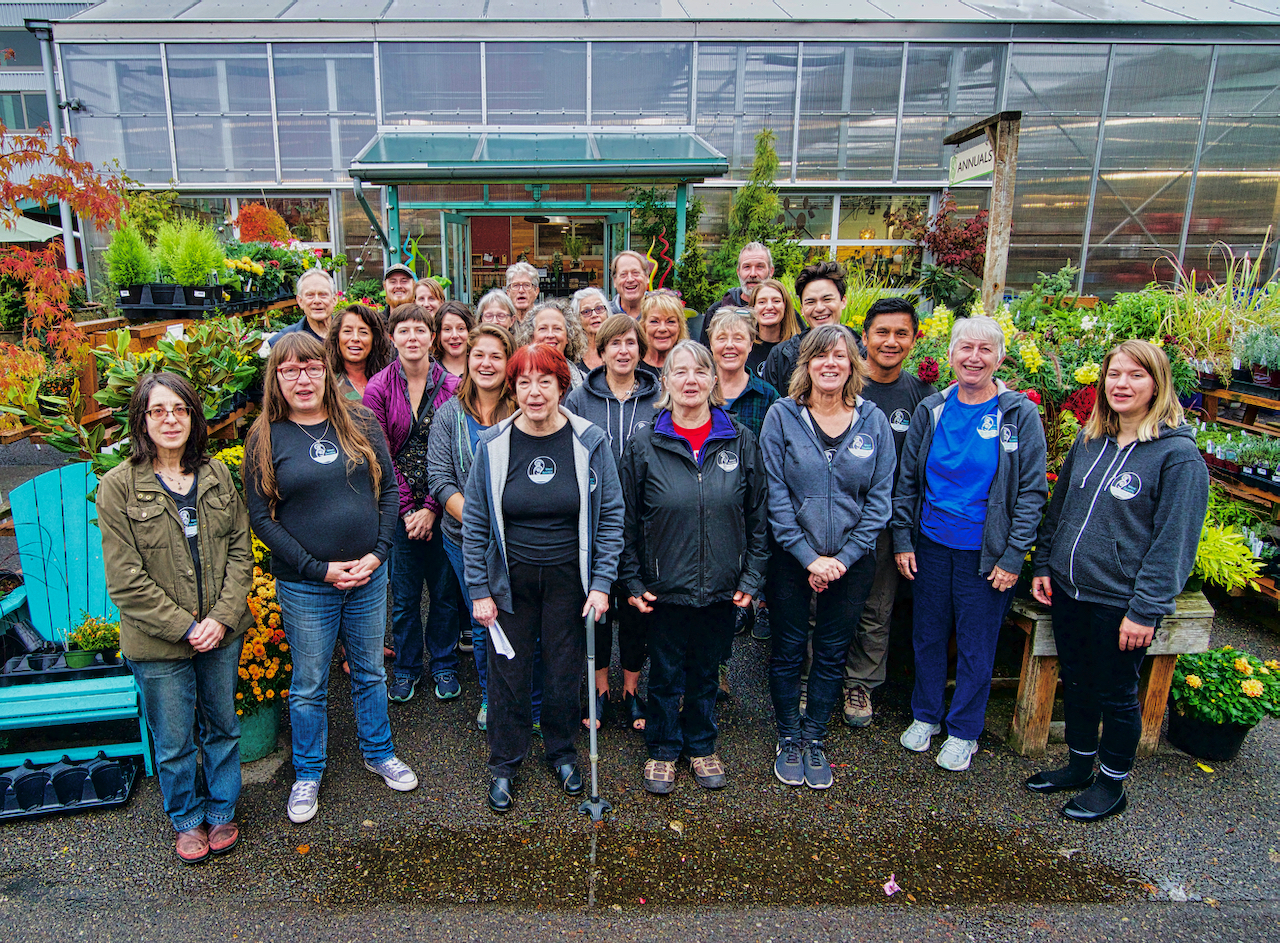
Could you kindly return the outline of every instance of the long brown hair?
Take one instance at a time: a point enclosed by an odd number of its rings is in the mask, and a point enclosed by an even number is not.
[[[132,438],[131,462],[135,465],[154,463],[159,449],[150,437],[146,413],[151,395],[157,387],[166,388],[181,400],[189,411],[190,429],[181,460],[182,471],[190,474],[205,461],[208,436],[208,429],[200,399],[191,385],[183,376],[169,372],[147,373],[140,379],[130,404],[128,412]]]
[[[784,310],[779,326],[780,331],[779,342],[785,341],[802,332],[794,300],[785,285],[780,281],[774,278],[769,278],[759,283],[751,293],[749,300],[750,306],[754,309],[759,290],[768,287],[778,292],[783,300]]]
[[[469,334],[476,327],[476,317],[468,305],[460,301],[453,300],[445,302],[434,312],[430,326],[434,336],[430,354],[438,362],[443,363],[445,351],[441,342],[441,330],[444,316],[451,313],[462,320]]]
[[[509,362],[514,355],[517,348],[511,334],[499,326],[485,323],[477,326],[469,333],[466,353],[467,357],[467,366],[457,392],[463,411],[478,422],[483,422],[479,409],[479,399],[480,391],[471,377],[469,363],[470,354],[479,339],[487,337],[496,339],[503,348],[505,358]],[[513,387],[510,381],[504,376],[504,380],[492,418],[494,424],[510,416],[516,409]]]
[[[1106,398],[1105,383],[1108,369],[1116,355],[1123,353],[1144,370],[1153,379],[1153,394],[1146,413],[1137,429],[1137,437],[1140,442],[1159,438],[1162,428],[1178,429],[1185,421],[1183,409],[1177,398],[1168,357],[1161,348],[1146,341],[1134,339],[1121,342],[1104,356],[1096,386],[1097,394],[1094,408],[1083,429],[1085,439],[1117,436],[1120,431],[1120,418]]]
[[[318,340],[303,332],[292,332],[280,336],[273,345],[266,365],[262,409],[246,437],[244,468],[247,473],[257,479],[259,492],[267,499],[273,520],[280,496],[274,472],[271,436],[271,424],[289,420],[290,407],[281,390],[277,370],[281,364],[291,362],[302,364],[312,361],[325,362],[324,348]],[[322,404],[330,425],[347,457],[346,468],[348,480],[358,466],[367,465],[374,497],[381,491],[382,471],[376,451],[356,420],[355,411],[358,407],[340,394],[333,374],[326,369],[323,385]]]
[[[842,389],[842,401],[847,406],[854,406],[863,388],[867,373],[864,360],[860,354],[853,334],[849,328],[838,324],[826,324],[810,330],[801,343],[795,367],[789,381],[788,396],[800,405],[808,407],[813,385],[809,370],[809,363],[842,343],[847,351],[851,369],[850,374]]]
[[[365,362],[365,376],[368,380],[389,364],[393,358],[394,350],[382,314],[370,307],[359,303],[355,303],[337,311],[331,316],[329,328],[324,342],[327,368],[336,378],[345,375],[346,363],[341,354],[339,334],[345,317],[349,314],[359,317],[371,333],[371,347]]]

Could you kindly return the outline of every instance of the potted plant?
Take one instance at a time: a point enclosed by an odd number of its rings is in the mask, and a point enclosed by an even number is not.
[[[221,292],[217,285],[225,264],[225,255],[216,233],[209,227],[188,219],[181,225],[172,260],[172,274],[175,281],[183,287],[186,304],[197,307],[214,307],[221,299]]]
[[[260,759],[275,750],[278,741],[281,705],[288,696],[292,669],[291,658],[282,625],[274,578],[255,565],[252,588],[247,603],[255,621],[243,639],[239,667],[239,678],[236,694],[236,711],[241,723],[240,752],[242,763]]]
[[[67,668],[83,668],[93,663],[98,653],[102,651],[104,663],[113,663],[115,659],[114,653],[119,647],[119,623],[86,615],[80,625],[68,635],[66,660]]]
[[[1257,588],[1256,580],[1260,574],[1259,566],[1239,529],[1234,525],[1220,525],[1207,518],[1203,525],[1192,572],[1184,588],[1184,592],[1200,590],[1206,582],[1229,592],[1247,587]]]
[[[116,286],[121,304],[136,305],[140,303],[143,285],[154,280],[156,273],[155,258],[137,228],[127,222],[116,230],[104,257],[108,270],[108,278]]]
[[[1228,646],[1197,654],[1179,655],[1170,691],[1171,705],[1168,734],[1171,743],[1190,755],[1207,760],[1230,760],[1236,756],[1249,732],[1264,716],[1280,717],[1280,662],[1262,660]]]

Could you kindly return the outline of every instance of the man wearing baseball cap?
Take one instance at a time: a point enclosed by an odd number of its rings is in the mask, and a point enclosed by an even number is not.
[[[397,263],[388,267],[384,273],[383,285],[387,306],[384,312],[384,319],[389,319],[391,312],[399,305],[412,303],[414,299],[415,277],[413,270],[408,266],[402,263]]]

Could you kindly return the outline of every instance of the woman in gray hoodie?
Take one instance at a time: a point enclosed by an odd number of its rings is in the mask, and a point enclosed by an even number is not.
[[[652,424],[658,413],[656,405],[661,393],[657,376],[648,370],[638,369],[648,351],[647,337],[641,324],[626,314],[615,314],[605,320],[595,334],[596,351],[603,364],[590,372],[584,382],[569,393],[564,404],[570,412],[591,422],[604,432],[616,465],[620,463],[627,444],[634,433]],[[617,619],[597,621],[596,651],[604,654],[603,667],[597,668],[598,718],[603,718],[609,701],[609,655],[612,650],[612,621],[617,623],[623,686],[622,710],[625,720],[632,729],[643,730],[646,722],[645,704],[638,694],[640,677],[647,655],[647,617],[626,604],[629,593],[620,581],[615,587],[613,606]]]
[[[1052,606],[1053,626],[1063,684],[1069,762],[1065,768],[1035,773],[1025,785],[1040,794],[1083,788],[1062,810],[1068,818],[1089,822],[1116,814],[1128,805],[1123,783],[1132,768],[1142,728],[1137,686],[1143,659],[1163,616],[1174,613],[1175,601],[1193,567],[1208,500],[1208,472],[1176,397],[1168,358],[1158,346],[1131,339],[1116,346],[1103,360],[1094,411],[1067,455],[1037,541],[1033,595],[1043,605]]]

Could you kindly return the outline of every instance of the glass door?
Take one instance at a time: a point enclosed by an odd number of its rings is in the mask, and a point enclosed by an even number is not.
[[[607,297],[611,299],[616,292],[612,284],[611,268],[613,257],[619,252],[630,247],[630,211],[607,214],[604,218],[604,242],[602,283]]]
[[[446,212],[441,212],[442,232],[442,274],[451,282],[447,293],[449,298],[471,304],[471,236],[470,217]]]

